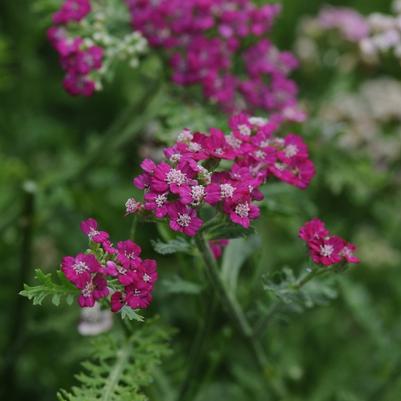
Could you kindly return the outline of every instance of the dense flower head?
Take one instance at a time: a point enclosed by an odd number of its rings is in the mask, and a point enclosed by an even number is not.
[[[322,221],[315,218],[304,224],[299,231],[299,237],[306,242],[312,259],[314,263],[325,266],[329,266],[341,263],[359,263],[360,261],[355,255],[356,246],[353,244],[346,241],[340,237],[331,234],[327,229]]]
[[[351,41],[358,41],[368,36],[369,30],[369,25],[366,19],[356,11],[351,8],[343,7],[325,7],[319,12],[318,20],[321,27],[327,29],[337,29],[343,34],[345,38]]]
[[[138,54],[143,53],[146,47],[146,41],[139,32],[132,32],[128,25],[127,32],[124,36],[110,28],[115,23],[121,24],[121,6],[123,11],[128,12],[122,0],[111,7],[89,0],[64,0],[59,9],[53,15],[52,21],[53,25],[47,31],[49,41],[58,54],[61,66],[65,72],[63,83],[64,89],[72,96],[91,96],[95,90],[101,89],[101,81],[106,73],[110,74],[112,64],[120,60],[126,60],[132,68],[138,65]]]
[[[157,265],[155,260],[140,258],[141,248],[131,240],[121,241],[115,246],[111,243],[107,232],[98,230],[98,224],[95,219],[90,218],[81,223],[81,229],[88,237],[91,247],[84,253],[80,253],[74,257],[70,256],[64,257],[61,264],[61,269],[67,279],[81,291],[78,300],[81,307],[93,307],[98,300],[106,298],[110,296],[111,308],[113,312],[117,312],[125,305],[134,309],[142,309],[148,307],[152,299],[152,293],[154,284],[157,279]]]
[[[66,24],[70,22],[79,22],[91,11],[91,7],[90,0],[65,0],[58,11],[54,14],[52,19],[54,24],[60,25],[61,24]]]
[[[136,0],[125,0],[131,12],[133,29],[140,31],[154,47],[162,48],[169,54],[173,81],[180,85],[200,84],[206,98],[219,105],[229,113],[239,110],[254,110],[258,108],[272,112],[283,119],[299,121],[306,117],[300,110],[296,101],[297,88],[294,82],[288,78],[288,74],[297,67],[298,62],[290,52],[280,52],[269,40],[260,38],[269,31],[281,8],[278,4],[268,4],[258,7],[249,0],[161,0],[154,1]],[[244,64],[245,70],[244,78],[234,71],[238,59]]]
[[[274,136],[278,126],[277,122],[240,113],[229,120],[231,131],[228,135],[216,128],[212,128],[209,133],[195,132],[185,129],[179,134],[176,143],[172,146],[164,149],[165,160],[158,164],[146,158],[141,165],[143,172],[132,181],[136,187],[144,191],[143,204],[135,200],[135,212],[153,216],[159,219],[167,219],[172,230],[191,236],[195,236],[203,224],[200,214],[201,208],[208,205],[227,216],[232,222],[248,228],[253,220],[259,218],[260,210],[256,203],[264,198],[260,188],[271,176],[303,189],[308,186],[315,173],[314,165],[309,158],[308,149],[301,137],[291,133],[283,138]]]
[[[103,65],[104,49],[98,46],[89,44],[82,37],[70,33],[68,29],[68,24],[73,23],[77,23],[86,17],[91,11],[91,5],[89,0],[65,0],[58,11],[53,16],[53,20],[54,26],[48,29],[48,38],[54,49],[58,52],[61,65],[66,74],[63,83],[64,89],[70,94],[74,96],[80,95],[85,96],[91,96],[96,88],[96,83],[91,77],[91,72],[99,70]]]
[[[299,41],[299,51],[301,58],[303,53],[305,59],[310,59],[315,58],[314,51],[307,51],[315,48],[314,40],[323,33],[328,32],[333,32],[341,38],[358,46],[357,50],[362,61],[372,64],[379,64],[382,56],[392,54],[396,59],[401,59],[401,26],[400,22],[401,12],[400,2],[396,0],[393,3],[393,13],[389,14],[383,14],[378,12],[374,12],[368,15],[361,14],[353,8],[329,6],[324,6],[316,17],[306,19],[301,29],[301,33]]]

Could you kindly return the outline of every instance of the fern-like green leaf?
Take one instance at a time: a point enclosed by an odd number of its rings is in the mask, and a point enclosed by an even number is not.
[[[292,270],[288,268],[284,268],[281,273],[279,278],[277,276],[275,281],[269,280],[265,283],[264,288],[291,311],[299,313],[303,312],[306,309],[321,305],[325,305],[337,297],[337,292],[333,285],[332,280],[324,280],[310,281],[304,286],[298,289],[294,289],[293,285],[299,280],[295,276]]]
[[[156,252],[163,255],[176,253],[179,252],[186,253],[190,253],[191,249],[191,245],[185,239],[181,238],[176,238],[178,239],[174,239],[167,242],[163,242],[159,240],[157,241],[151,241],[153,247]]]
[[[134,310],[128,306],[126,305],[124,305],[121,310],[120,312],[122,319],[135,320],[141,322],[145,321],[144,320],[144,318]]]
[[[35,269],[35,279],[38,283],[38,285],[32,286],[25,284],[24,289],[19,293],[33,302],[34,305],[41,305],[46,298],[50,297],[52,303],[56,306],[60,305],[61,300],[65,300],[67,304],[71,305],[79,292],[65,277],[62,272],[58,271],[53,275],[52,273],[45,273],[39,269]]]
[[[59,401],[144,401],[148,399],[142,389],[152,383],[155,371],[162,359],[170,353],[168,342],[172,334],[172,330],[158,323],[153,319],[135,330],[131,336],[127,337],[118,334],[100,336],[93,342],[93,360],[83,363],[84,371],[76,376],[80,386],[74,386],[70,391],[62,390],[57,395]]]

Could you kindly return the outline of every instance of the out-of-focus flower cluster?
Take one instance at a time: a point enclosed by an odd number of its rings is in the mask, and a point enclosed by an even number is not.
[[[148,307],[152,299],[152,293],[154,284],[157,279],[157,268],[156,261],[151,259],[140,259],[141,248],[131,240],[118,242],[116,247],[111,243],[107,232],[98,230],[98,225],[95,219],[89,219],[81,222],[81,230],[89,237],[90,245],[88,250],[75,256],[67,256],[62,259],[61,269],[67,279],[77,287],[81,293],[78,299],[80,307],[93,307],[97,301],[111,296],[110,302],[112,311],[117,312],[125,305],[133,309],[143,309]]]
[[[72,95],[90,96],[96,90],[101,88],[101,79],[111,72],[111,65],[117,60],[127,60],[132,67],[138,66],[138,58],[146,49],[146,41],[139,32],[124,32],[124,27],[121,20],[121,0],[108,0],[108,6],[103,2],[96,0],[65,0],[58,11],[52,16],[53,25],[48,31],[48,37],[52,45],[59,55],[62,67],[66,73],[63,83],[65,90]],[[129,25],[127,20],[127,30]]]
[[[331,234],[327,229],[322,221],[318,219],[313,219],[303,225],[299,231],[299,237],[306,242],[313,262],[319,265],[328,266],[334,265],[340,263],[359,263],[359,259],[354,254],[356,247],[355,245],[346,241],[340,237]]]
[[[274,136],[278,123],[255,117],[250,117],[245,114],[239,114],[232,117],[229,122],[232,132],[226,136],[220,129],[212,128],[209,133],[192,132],[188,129],[183,130],[178,136],[177,142],[172,146],[163,150],[166,160],[157,164],[153,160],[145,159],[140,166],[145,172],[134,179],[134,185],[145,192],[143,203],[131,198],[126,203],[127,213],[140,213],[144,215],[151,215],[159,219],[167,218],[171,229],[175,231],[182,232],[189,236],[194,236],[202,226],[203,222],[199,216],[199,210],[205,205],[210,205],[229,217],[231,221],[246,228],[259,216],[260,212],[255,202],[264,199],[260,188],[269,178],[274,176],[283,181],[302,189],[308,186],[315,173],[315,168],[309,157],[307,147],[300,136],[289,134],[283,138]]]
[[[401,84],[396,80],[388,78],[381,78],[364,82],[357,92],[339,94],[330,102],[324,104],[319,111],[319,116],[325,123],[323,131],[341,132],[337,142],[346,149],[364,150],[377,165],[382,168],[387,168],[394,162],[400,159],[401,151]],[[386,127],[386,135],[382,135],[383,127]]]
[[[280,10],[280,5],[268,4],[257,8],[250,0],[162,0],[151,1],[142,0],[125,0],[131,12],[133,29],[141,31],[152,46],[165,49],[170,58],[170,63],[173,70],[173,80],[180,85],[200,85],[206,98],[218,104],[227,112],[259,109],[271,112],[273,117],[295,121],[304,121],[305,113],[299,108],[296,100],[297,86],[287,75],[299,65],[297,59],[289,52],[281,52],[267,39],[262,37],[271,27]],[[244,71],[240,74],[241,64]]]
[[[317,47],[315,41],[327,32],[334,32],[341,39],[353,44],[357,45],[360,59],[365,62],[370,63],[379,63],[381,55],[391,54],[401,60],[401,2],[397,0],[393,4],[393,14],[387,14],[375,13],[365,16],[353,9],[344,7],[337,7],[327,6],[322,9],[316,17],[304,19],[300,27],[297,43],[297,53],[300,58],[307,61],[316,58]]]

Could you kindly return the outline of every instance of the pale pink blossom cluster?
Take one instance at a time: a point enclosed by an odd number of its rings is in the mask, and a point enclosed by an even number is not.
[[[365,62],[377,63],[380,59],[380,55],[391,54],[400,60],[401,56],[401,2],[397,0],[393,2],[393,14],[384,14],[376,12],[370,14],[366,16],[351,8],[341,7],[325,6],[319,13],[316,18],[311,18],[304,23],[304,34],[315,36],[321,32],[334,31],[344,39],[357,45],[362,57]]]

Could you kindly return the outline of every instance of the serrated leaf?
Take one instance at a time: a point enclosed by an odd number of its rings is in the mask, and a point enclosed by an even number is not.
[[[162,285],[168,293],[177,294],[185,294],[196,295],[200,293],[203,289],[199,284],[186,280],[185,280],[177,275],[173,276],[173,277],[166,279],[162,281]]]
[[[167,242],[163,242],[159,240],[155,241],[151,241],[153,247],[156,252],[163,255],[171,254],[181,252],[185,253],[189,253],[191,250],[191,246],[185,239],[181,238],[176,238],[178,239],[171,240]]]
[[[59,401],[144,401],[148,400],[143,392],[143,388],[153,382],[156,370],[162,359],[171,353],[168,344],[173,330],[158,323],[154,319],[135,329],[131,335],[125,336],[116,333],[99,336],[92,342],[92,349],[93,359],[82,364],[84,371],[75,376],[80,385],[74,386],[70,391],[60,390],[57,395]]]
[[[144,320],[143,316],[140,315],[134,310],[128,306],[126,305],[124,305],[121,310],[120,312],[121,316],[122,319],[135,320],[141,322],[145,321]]]
[[[62,272],[57,271],[55,275],[51,273],[45,273],[39,269],[35,269],[35,279],[39,284],[35,286],[24,285],[24,290],[20,291],[20,295],[26,297],[33,302],[33,305],[41,305],[45,299],[49,297],[55,306],[60,306],[61,300],[65,300],[67,304],[71,305],[75,297],[79,294],[79,290],[70,283],[64,276]]]
[[[333,286],[330,280],[326,280],[310,281],[305,285],[300,288],[295,288],[294,285],[298,280],[291,269],[287,268],[282,270],[281,275],[276,275],[276,280],[268,280],[263,288],[268,291],[290,310],[297,313],[301,313],[307,308],[311,308],[320,305],[327,305],[329,302],[337,297],[337,291]]]

